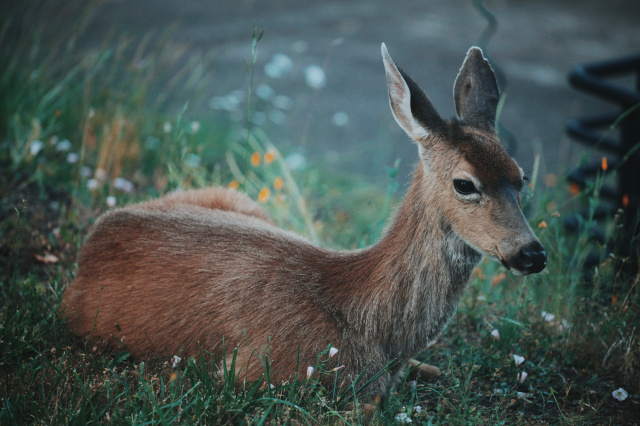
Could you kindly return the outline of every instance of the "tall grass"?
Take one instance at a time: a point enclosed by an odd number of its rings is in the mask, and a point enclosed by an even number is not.
[[[206,71],[215,58],[205,52],[193,52],[165,37],[149,37],[136,44],[124,37],[106,42],[101,50],[84,57],[74,47],[81,32],[66,32],[43,43],[37,32],[16,31],[17,14],[6,14],[1,17],[0,82],[0,240],[0,374],[0,424],[117,422],[122,423],[362,423],[366,419],[353,408],[363,404],[362,394],[355,394],[362,383],[350,389],[324,389],[316,378],[296,377],[290,383],[270,385],[267,367],[264,383],[237,383],[233,348],[226,348],[222,360],[232,359],[231,365],[208,364],[201,359],[132,359],[125,348],[118,350],[72,336],[59,309],[63,288],[74,278],[76,253],[94,218],[106,209],[178,189],[216,185],[235,186],[262,202],[279,224],[335,248],[358,248],[372,243],[380,236],[397,200],[397,163],[388,170],[388,188],[376,188],[351,176],[325,173],[322,166],[310,164],[304,171],[292,169],[287,158],[260,128],[217,127],[193,113],[186,103],[211,81]],[[546,272],[532,277],[514,277],[495,262],[483,261],[476,270],[455,319],[438,342],[421,356],[445,371],[434,383],[402,381],[373,419],[380,423],[407,422],[431,424],[500,424],[522,422],[623,423],[637,413],[640,371],[638,274],[623,272],[630,259],[610,254],[589,236],[605,175],[573,195],[562,177],[534,174],[523,199],[532,224],[550,256]],[[580,205],[590,212],[576,232],[567,232],[563,219]],[[185,107],[177,113],[166,108],[169,95],[185,99]],[[620,233],[620,216],[604,223],[610,239]],[[601,253],[597,267],[586,269],[585,258],[594,251]],[[624,401],[615,401],[610,392],[623,386],[631,396]],[[316,371],[322,371],[327,352],[319,354]],[[525,362],[516,366],[513,355],[524,356]],[[91,4],[84,14],[89,20],[95,10]]]

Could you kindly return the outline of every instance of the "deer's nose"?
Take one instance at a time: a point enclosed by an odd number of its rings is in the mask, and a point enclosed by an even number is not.
[[[528,274],[537,273],[543,270],[547,264],[547,258],[545,250],[539,241],[533,241],[523,247],[519,250],[515,261],[517,269],[525,272]]]

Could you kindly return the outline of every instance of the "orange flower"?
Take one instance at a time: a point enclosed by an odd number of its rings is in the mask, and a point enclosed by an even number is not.
[[[235,190],[237,190],[239,187],[239,182],[235,180],[233,180],[233,181],[229,183],[228,188]]]
[[[59,109],[58,108],[55,112],[55,118],[59,118],[61,115],[61,110]]]
[[[538,225],[539,228],[547,228],[547,224],[545,220],[541,221]]]
[[[485,279],[485,277],[483,273],[483,270],[479,267],[475,267],[472,272],[472,276],[481,279]]]
[[[282,177],[278,177],[274,180],[274,184],[273,185],[275,189],[279,191],[282,190],[284,183],[284,181]]]
[[[505,280],[506,278],[506,273],[503,272],[497,275],[492,278],[492,286],[495,286],[499,284]]]
[[[265,165],[266,164],[270,164],[275,160],[275,156],[274,152],[270,150],[271,151],[267,151],[267,152],[264,156]]]
[[[259,193],[258,197],[258,201],[264,203],[268,200],[270,196],[270,192],[269,188],[262,188]]]
[[[580,192],[580,188],[578,184],[574,183],[570,183],[569,186],[569,192],[573,195],[578,195]]]
[[[261,164],[261,157],[259,153],[258,152],[254,152],[251,157],[251,165],[255,167]]]
[[[606,156],[604,156],[603,155],[601,164],[602,170],[606,171],[608,167],[607,160]]]
[[[628,194],[624,194],[622,197],[622,205],[623,207],[627,207],[629,203],[629,198]]]
[[[170,380],[172,381],[176,380],[177,376],[178,375],[174,372],[173,371],[170,375]]]

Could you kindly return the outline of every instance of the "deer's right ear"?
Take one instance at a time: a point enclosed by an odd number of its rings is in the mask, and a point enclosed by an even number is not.
[[[444,121],[439,115],[424,92],[411,77],[395,65],[383,42],[381,48],[386,74],[390,105],[394,118],[400,126],[414,141],[419,142],[425,139],[431,132],[439,130]]]

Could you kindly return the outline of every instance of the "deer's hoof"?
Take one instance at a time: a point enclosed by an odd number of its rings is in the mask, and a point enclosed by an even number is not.
[[[410,369],[409,376],[411,380],[416,380],[418,377],[422,380],[427,382],[432,381],[442,373],[439,368],[431,365],[425,364],[415,359],[411,359],[408,364]]]

